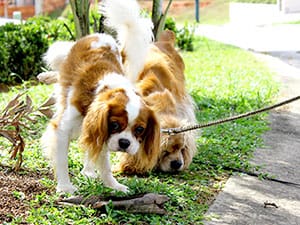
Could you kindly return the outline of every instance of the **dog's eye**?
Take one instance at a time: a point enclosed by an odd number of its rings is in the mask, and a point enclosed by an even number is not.
[[[135,133],[136,135],[140,135],[144,132],[145,128],[141,126],[139,126],[135,128]]]
[[[165,157],[169,155],[171,153],[166,150],[164,150],[162,155],[164,156],[162,157]]]
[[[119,123],[117,122],[111,122],[109,126],[110,132],[114,133],[119,131],[121,127]]]

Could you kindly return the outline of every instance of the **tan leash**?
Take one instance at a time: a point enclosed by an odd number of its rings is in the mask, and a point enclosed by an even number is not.
[[[221,124],[239,119],[248,117],[274,109],[290,103],[296,101],[300,99],[300,95],[295,97],[291,98],[273,105],[263,108],[253,111],[245,113],[230,117],[206,123],[199,124],[186,126],[175,128],[161,129],[161,132],[169,135],[173,135],[189,131],[203,128]]]

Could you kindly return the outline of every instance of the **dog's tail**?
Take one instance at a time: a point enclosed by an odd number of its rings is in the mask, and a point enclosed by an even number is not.
[[[143,17],[140,14],[140,8],[136,0],[104,0],[100,6],[100,11],[106,18],[106,25],[116,30],[117,34],[117,38],[120,43],[123,58],[123,62],[126,75],[133,81],[136,81],[136,79],[143,67],[148,49],[153,39],[152,27],[153,27],[151,20]]]
[[[62,63],[65,59],[66,58],[75,42],[67,41],[58,41],[56,42],[55,42],[50,46],[45,54],[44,53],[43,59],[45,63],[49,66],[51,70],[58,71]]]

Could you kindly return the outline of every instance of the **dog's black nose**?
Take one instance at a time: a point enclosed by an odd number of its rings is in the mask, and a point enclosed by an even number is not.
[[[124,138],[120,139],[119,140],[119,145],[122,150],[126,150],[130,145],[130,141],[127,139],[122,139]]]
[[[172,161],[171,161],[170,165],[171,163],[171,168],[175,170],[181,169],[179,168],[182,166],[182,162],[178,160],[174,160]]]

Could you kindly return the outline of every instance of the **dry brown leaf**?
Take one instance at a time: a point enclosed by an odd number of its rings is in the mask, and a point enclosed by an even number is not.
[[[39,113],[40,112],[44,115],[49,118],[52,118],[54,114],[54,113],[50,108],[47,108],[43,109],[39,109]]]
[[[0,115],[0,136],[5,137],[10,143],[11,141],[12,146],[10,151],[12,159],[17,159],[14,169],[18,170],[21,166],[23,160],[22,155],[25,148],[25,143],[23,138],[21,135],[22,128],[23,129],[31,130],[29,126],[25,125],[24,121],[22,123],[21,120],[23,120],[31,122],[35,121],[28,116],[33,110],[32,101],[30,97],[26,94],[25,101],[20,100],[20,97],[24,95],[24,93],[20,93],[10,101]]]

